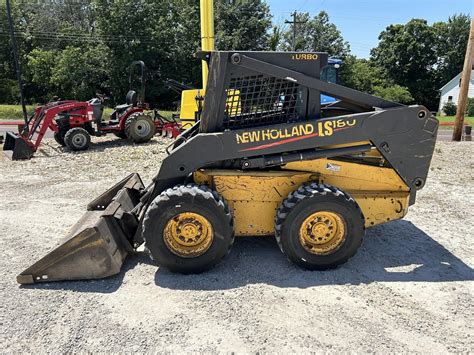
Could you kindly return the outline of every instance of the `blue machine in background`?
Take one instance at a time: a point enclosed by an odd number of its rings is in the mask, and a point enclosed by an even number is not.
[[[329,58],[328,63],[326,67],[322,69],[321,75],[321,79],[331,83],[339,84],[338,70],[343,62],[341,59]],[[325,104],[330,103],[337,101],[338,100],[334,98],[323,94],[321,94],[321,104]]]

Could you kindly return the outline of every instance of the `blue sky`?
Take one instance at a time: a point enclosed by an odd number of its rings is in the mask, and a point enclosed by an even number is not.
[[[377,46],[379,33],[389,25],[395,23],[405,23],[413,18],[424,18],[430,23],[447,20],[449,16],[458,13],[474,14],[474,0],[361,0],[355,1],[345,0],[267,0],[273,15],[273,21],[278,24],[283,24],[285,19],[290,19],[290,13],[295,10],[309,12],[314,15],[322,10],[328,12],[331,21],[337,25],[345,39],[350,43],[352,53],[360,57],[369,57],[370,48]]]

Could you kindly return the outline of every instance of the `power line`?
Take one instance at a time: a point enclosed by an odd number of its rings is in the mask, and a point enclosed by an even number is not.
[[[15,33],[20,35],[39,36],[45,36],[59,38],[59,37],[72,38],[85,38],[106,39],[113,39],[118,37],[116,36],[105,35],[79,32],[75,32],[62,33],[47,31],[15,31]],[[153,39],[148,35],[125,35],[123,34],[118,36],[122,39]],[[0,33],[2,33],[1,29]]]
[[[302,10],[306,5],[308,2],[308,0],[305,0],[305,1],[301,7],[296,11],[298,12],[302,12]],[[323,1],[324,3],[324,0]]]
[[[331,18],[334,17],[345,18],[350,19],[371,20],[376,20],[397,21],[401,21],[405,18],[401,17],[388,17],[372,16],[354,15],[353,13],[343,12],[337,12],[330,11],[332,12],[328,13]],[[289,14],[291,15],[293,11],[291,10],[281,10],[279,11],[272,11],[273,14],[279,13],[282,14]],[[304,11],[305,12],[310,13],[314,11],[312,11]],[[299,12],[303,12],[301,9]]]
[[[75,37],[64,36],[42,35],[31,35],[23,32],[23,33],[16,32],[14,35],[15,38],[26,38],[31,37],[35,38],[39,40],[66,40],[79,42],[92,43],[96,43],[99,39],[107,42],[122,43],[125,41],[129,41],[130,42],[135,40],[141,43],[152,44],[157,42],[151,39],[135,38],[118,38],[116,37],[112,39],[112,37],[104,38],[98,38],[93,36]],[[8,34],[0,32],[0,37],[9,37]]]

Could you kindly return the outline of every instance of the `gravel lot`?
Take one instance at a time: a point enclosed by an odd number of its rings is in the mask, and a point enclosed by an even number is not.
[[[473,248],[474,144],[467,142],[438,144],[426,188],[419,193],[418,201],[405,219],[370,229],[358,254],[341,268],[327,272],[304,271],[290,264],[281,254],[272,238],[243,238],[237,240],[228,258],[212,271],[199,275],[175,275],[159,269],[143,254],[129,257],[121,274],[101,281],[52,283],[25,287],[16,284],[15,276],[54,246],[83,212],[88,201],[130,172],[139,172],[146,182],[156,173],[169,140],[158,138],[146,145],[129,146],[114,138],[95,139],[94,149],[84,153],[65,153],[50,139],[30,162],[12,162],[0,157],[0,239],[4,248],[0,264],[0,335],[1,353],[32,352],[140,351],[181,352],[306,352],[310,351],[409,352],[437,353],[474,351],[473,330],[474,257]]]

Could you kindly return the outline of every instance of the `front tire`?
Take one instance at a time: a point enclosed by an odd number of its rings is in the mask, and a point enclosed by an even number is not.
[[[125,135],[135,143],[144,143],[149,141],[155,134],[156,129],[154,119],[148,115],[140,112],[131,115],[127,119],[125,123]]]
[[[232,214],[225,200],[216,192],[203,185],[189,184],[185,185],[178,185],[163,192],[154,199],[146,213],[143,225],[143,235],[146,247],[159,266],[167,268],[171,271],[185,274],[202,272],[212,268],[226,256],[229,252],[234,240],[234,230]]]
[[[291,193],[282,203],[277,211],[275,222],[275,236],[282,252],[294,263],[304,268],[312,270],[322,270],[334,268],[344,263],[355,254],[361,244],[365,232],[364,225],[364,218],[359,207],[353,198],[338,188],[323,184],[312,183],[303,185],[297,190]]]
[[[90,144],[91,139],[89,133],[84,129],[80,127],[76,127],[71,129],[67,131],[64,138],[65,144],[70,150],[76,151],[80,151],[87,150]]]

